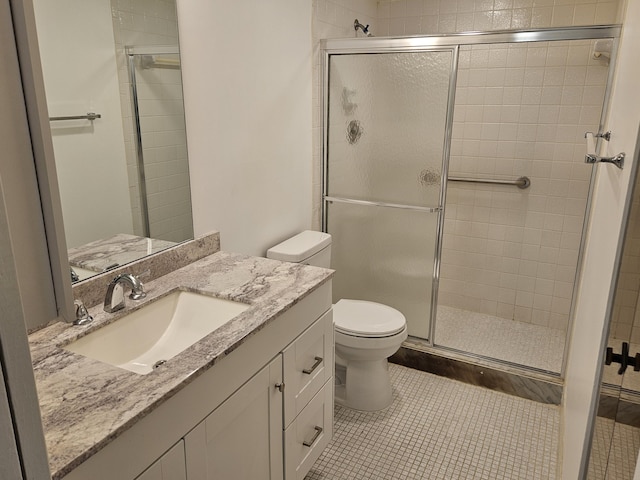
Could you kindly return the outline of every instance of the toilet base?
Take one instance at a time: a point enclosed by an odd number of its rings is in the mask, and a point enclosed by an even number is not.
[[[387,408],[392,402],[392,389],[388,371],[388,362],[386,358],[381,360],[369,361],[349,361],[346,370],[346,379],[344,375],[344,366],[336,364],[336,373],[335,400],[336,404],[361,411],[377,411]],[[344,377],[344,383],[340,380]]]

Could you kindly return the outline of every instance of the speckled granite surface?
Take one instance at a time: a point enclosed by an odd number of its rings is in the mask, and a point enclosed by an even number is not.
[[[121,266],[104,273],[99,274],[72,285],[74,298],[82,300],[87,308],[102,303],[107,286],[116,275],[123,273],[130,273],[140,277],[144,284],[192,263],[202,258],[220,251],[220,232],[212,232],[196,239],[179,244],[138,260],[130,264]]]
[[[85,328],[56,323],[35,332],[29,338],[51,471],[54,479],[59,479],[121,434],[241,344],[250,336],[331,278],[332,271],[319,268],[223,252],[218,252],[146,284],[147,298],[139,302],[127,301],[127,308],[122,312],[107,314],[98,306],[89,309],[95,321]],[[251,308],[172,359],[160,368],[146,375],[139,375],[66,351],[62,347],[80,336],[115,320],[125,314],[177,289],[202,293],[250,304]]]
[[[174,242],[148,238],[127,234],[118,234],[108,238],[99,240],[74,248],[69,248],[68,253],[70,266],[84,268],[99,273],[131,262],[146,256],[176,245]]]

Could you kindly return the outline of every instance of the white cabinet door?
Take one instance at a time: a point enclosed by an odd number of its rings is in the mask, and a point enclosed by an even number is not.
[[[283,472],[282,394],[275,385],[282,382],[282,358],[279,354],[274,360],[246,383],[185,437],[185,444],[187,467],[187,479],[194,480],[283,480]]]
[[[180,441],[137,478],[136,480],[186,480],[186,470],[185,459],[184,440]]]

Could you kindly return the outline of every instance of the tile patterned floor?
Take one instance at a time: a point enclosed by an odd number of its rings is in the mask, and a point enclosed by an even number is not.
[[[439,305],[437,315],[435,338],[436,344],[475,354],[510,362],[552,372],[560,372],[565,344],[565,331],[537,325],[514,321],[485,314]]]
[[[633,427],[619,423],[615,423],[611,420],[597,417],[587,480],[633,480],[637,455],[640,448],[640,428]]]
[[[400,366],[391,364],[390,371],[394,388],[394,403],[384,411],[374,413],[360,412],[336,406],[334,439],[315,464],[305,480],[415,480],[419,479],[440,480],[472,479],[485,480],[522,480],[555,479],[559,418],[559,407],[537,403]]]

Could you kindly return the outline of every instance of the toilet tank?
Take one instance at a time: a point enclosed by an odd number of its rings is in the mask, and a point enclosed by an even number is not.
[[[331,252],[331,235],[326,233],[316,231],[306,230],[290,238],[271,248],[267,252],[267,258],[288,262],[299,263],[327,268],[330,268]]]

